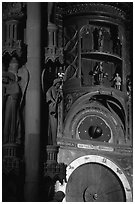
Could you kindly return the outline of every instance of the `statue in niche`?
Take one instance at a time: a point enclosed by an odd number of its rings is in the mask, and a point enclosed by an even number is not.
[[[54,145],[56,145],[57,127],[58,121],[58,104],[61,102],[62,98],[61,89],[60,87],[62,83],[61,79],[58,78],[53,81],[53,85],[49,88],[46,94],[46,100],[49,106],[49,126],[48,130],[49,136],[51,139],[51,143]]]
[[[103,47],[103,40],[104,38],[103,33],[103,29],[101,28],[99,28],[98,33],[98,50],[101,51],[102,51]]]
[[[81,38],[81,46],[82,52],[88,52],[92,50],[93,46],[93,42],[92,37],[93,39],[92,32],[92,28],[91,30],[90,26],[86,26],[83,30],[83,32]]]
[[[116,55],[117,53],[120,57],[121,56],[121,52],[122,46],[119,36],[116,41]]]
[[[103,84],[103,79],[109,75],[106,73],[104,73],[103,68],[103,62],[97,62],[93,72],[89,74],[93,76],[94,76],[95,83],[96,85],[100,85]]]
[[[28,81],[28,71],[25,66],[19,69],[19,65],[17,59],[14,57],[13,57],[9,64],[8,71],[2,73],[2,84],[4,88],[4,97],[6,97],[5,102],[4,112],[3,133],[3,142],[6,143],[21,143],[21,137],[22,129],[21,131],[22,121],[21,114],[23,102],[24,95],[27,87]]]
[[[118,32],[118,30],[114,29],[112,33],[113,47],[113,53],[119,55],[121,58],[122,52],[121,54],[122,49],[122,45]]]
[[[132,88],[131,76],[129,75],[128,75],[126,80],[127,86],[127,94],[129,97],[130,98],[131,98]]]
[[[113,45],[110,33],[110,30],[108,29],[104,29],[103,36],[104,34],[104,40],[103,38],[104,41],[103,46],[103,50],[104,52],[108,52],[111,53],[112,51],[112,45]]]
[[[98,51],[102,51],[103,47],[103,39],[104,41],[103,29],[101,28],[95,28],[93,32],[94,46],[94,50]]]
[[[121,82],[122,82],[121,78],[117,72],[116,75],[113,80],[114,82],[114,88],[120,90],[121,90]]]

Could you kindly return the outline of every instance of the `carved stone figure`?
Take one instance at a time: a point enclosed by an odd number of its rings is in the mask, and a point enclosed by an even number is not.
[[[53,84],[48,90],[46,94],[46,100],[49,105],[49,128],[48,130],[49,136],[51,139],[51,143],[54,145],[56,145],[57,127],[58,117],[57,111],[58,109],[58,104],[59,104],[62,98],[60,88],[61,83],[62,83],[60,79],[58,78],[54,80]]]
[[[116,75],[114,79],[114,84],[115,82],[114,87],[119,90],[121,89],[121,80],[122,82],[121,78],[117,72]]]
[[[20,130],[20,108],[22,104],[24,94],[27,86],[28,78],[28,73],[24,67],[22,67],[18,72],[18,66],[19,68],[18,61],[16,60],[17,59],[13,57],[9,64],[9,67],[7,72],[3,72],[2,74],[3,80],[4,93],[4,97],[6,97],[4,109],[4,117],[3,138],[3,142],[5,143],[9,142],[10,143],[18,142],[19,144],[20,142],[21,133],[17,132]],[[23,81],[23,77],[25,78]]]
[[[122,50],[122,44],[120,39],[119,36],[115,36],[117,37],[114,37],[113,42],[113,50],[114,54],[116,54],[120,56],[121,58],[122,52],[121,54]]]
[[[102,51],[103,47],[104,36],[103,33],[103,28],[97,28],[97,27],[93,30],[93,34],[94,46],[94,50],[98,51]]]
[[[130,99],[132,91],[132,86],[131,77],[132,76],[128,75],[126,80],[127,86],[127,94],[129,97]]]
[[[98,31],[98,47],[99,51],[102,51],[103,45],[103,38],[104,40],[103,31],[101,27]]]
[[[97,62],[96,66],[92,74],[94,76],[95,84],[97,85],[101,85],[103,83],[103,79],[109,75],[106,73],[104,73],[103,68],[103,62]]]

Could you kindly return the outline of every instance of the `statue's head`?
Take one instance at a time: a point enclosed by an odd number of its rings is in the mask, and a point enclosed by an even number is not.
[[[19,64],[18,63],[17,59],[14,57],[13,57],[10,62],[9,65],[9,66],[8,70],[14,73],[17,73]]]

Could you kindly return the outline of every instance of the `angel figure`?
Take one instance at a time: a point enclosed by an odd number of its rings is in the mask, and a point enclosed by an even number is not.
[[[7,142],[12,143],[20,143],[21,136],[19,130],[20,132],[20,125],[21,127],[20,121],[21,123],[21,117],[20,112],[22,107],[24,95],[27,87],[28,81],[28,72],[26,68],[24,67],[23,67],[19,69],[19,65],[17,60],[14,56],[9,63],[8,71],[2,73],[2,77],[3,87],[5,87],[5,91],[4,95],[6,98],[4,114],[4,131],[3,129],[4,137],[4,141],[2,142],[7,143]]]

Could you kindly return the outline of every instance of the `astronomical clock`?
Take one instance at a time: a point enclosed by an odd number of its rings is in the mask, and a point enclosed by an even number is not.
[[[63,201],[70,202],[127,202],[132,201],[132,108],[131,101],[132,97],[131,60],[129,54],[128,29],[126,13],[116,5],[111,5],[103,3],[82,3],[62,4],[58,3],[56,12],[57,14],[56,22],[59,28],[59,41],[63,46],[64,61],[63,68],[64,73],[62,90],[63,92],[63,99],[59,107],[58,118],[57,143],[59,147],[58,156],[58,162],[66,164],[66,176],[64,184],[59,184],[65,196]]]
[[[132,12],[133,6],[132,2],[37,2],[3,2],[3,17],[2,72],[2,103],[3,109],[2,113],[3,141],[3,201],[14,202],[18,201],[43,202],[47,201],[80,202],[131,202],[133,198],[132,188],[133,180],[133,162],[132,158],[133,142],[132,108],[133,104],[132,85],[133,78],[132,59],[133,53],[132,46],[133,42],[132,35]]]

